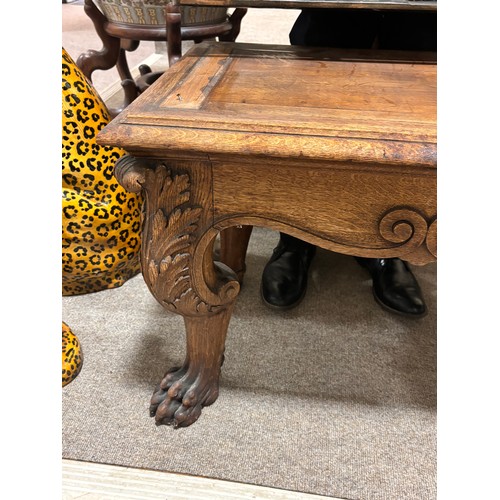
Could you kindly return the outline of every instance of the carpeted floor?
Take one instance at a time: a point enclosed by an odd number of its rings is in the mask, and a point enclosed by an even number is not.
[[[79,336],[85,355],[84,367],[78,378],[63,390],[63,457],[72,459],[183,473],[352,499],[421,500],[436,498],[436,268],[434,264],[415,269],[430,309],[429,315],[420,320],[405,319],[383,311],[374,301],[368,277],[352,258],[320,250],[314,262],[308,293],[302,305],[287,313],[272,312],[262,305],[258,293],[262,269],[277,239],[275,232],[256,228],[250,243],[246,281],[230,323],[219,398],[212,407],[205,408],[199,421],[187,429],[157,428],[148,414],[149,397],[164,371],[184,360],[184,329],[181,317],[165,311],[151,296],[140,274],[118,289],[63,299],[63,318]]]
[[[357,500],[432,500],[436,498],[436,264],[414,269],[429,305],[429,315],[420,320],[412,320],[385,313],[373,300],[369,277],[352,258],[320,250],[314,262],[307,297],[297,309],[282,314],[265,309],[259,298],[260,274],[277,240],[277,233],[256,227],[250,242],[246,280],[230,324],[219,399],[202,413],[200,420],[188,429],[157,428],[148,414],[149,397],[165,370],[183,360],[185,339],[182,318],[166,311],[152,298],[140,274],[118,289],[63,299],[63,320],[69,324],[82,342],[85,358],[84,367],[78,378],[63,390],[63,458],[196,475]],[[296,13],[254,9],[243,24],[240,40],[284,43]],[[79,1],[63,5],[63,44],[75,59],[86,49],[102,47]],[[130,61],[131,68],[156,51],[154,45],[142,44]],[[113,75],[104,72],[94,82],[101,92],[117,80]]]

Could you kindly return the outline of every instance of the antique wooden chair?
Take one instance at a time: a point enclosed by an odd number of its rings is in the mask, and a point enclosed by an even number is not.
[[[140,68],[141,76],[134,81],[127,62],[126,52],[136,50],[141,41],[166,41],[168,30],[166,26],[165,9],[168,0],[85,0],[84,10],[92,21],[103,46],[101,50],[89,50],[79,56],[77,63],[87,78],[92,79],[92,74],[96,69],[107,70],[116,66],[126,95],[122,108],[110,110],[112,117],[116,115],[150,85],[161,73],[155,74],[145,65]],[[182,25],[180,36],[182,40],[191,40],[197,43],[203,40],[216,38],[226,41],[234,41],[239,34],[241,21],[247,10],[239,7],[230,16],[226,7],[197,7],[182,7]]]

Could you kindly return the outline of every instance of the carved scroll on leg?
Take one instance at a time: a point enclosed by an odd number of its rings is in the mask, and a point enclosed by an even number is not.
[[[218,383],[224,348],[225,338],[234,302],[239,292],[239,284],[234,273],[224,266],[215,266],[213,260],[213,243],[217,232],[211,228],[211,214],[210,169],[199,163],[186,161],[171,165],[155,160],[140,160],[126,156],[117,163],[115,174],[120,183],[128,190],[142,189],[145,199],[142,242],[142,266],[143,276],[151,292],[164,307],[183,316],[185,320],[187,337],[187,352],[185,361],[182,367],[168,371],[153,395],[151,402],[151,415],[156,417],[156,423],[178,426],[186,426],[198,419],[202,407],[214,402],[218,394]]]
[[[418,211],[408,208],[394,208],[387,212],[380,221],[379,226],[380,235],[387,241],[396,245],[393,248],[398,250],[400,257],[404,260],[418,265],[422,265],[436,260],[436,247],[437,223],[435,218],[431,224]]]
[[[437,258],[437,219],[430,224],[427,236],[426,243],[427,247],[429,251],[433,256]]]

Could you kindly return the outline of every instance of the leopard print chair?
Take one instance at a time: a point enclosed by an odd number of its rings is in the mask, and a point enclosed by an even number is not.
[[[64,322],[62,322],[62,387],[68,385],[71,381],[75,379],[80,372],[83,362],[83,353],[78,339],[69,326]]]
[[[140,271],[139,261],[140,239],[140,197],[136,194],[126,192],[118,183],[113,175],[114,164],[125,153],[120,148],[96,145],[96,134],[111,120],[105,105],[93,87],[63,48],[62,54],[62,167],[63,221],[62,249],[63,295],[76,295],[99,291],[120,286]]]
[[[140,246],[140,215],[141,199],[139,195],[126,192],[118,183],[113,175],[114,164],[125,152],[119,148],[96,145],[96,135],[110,120],[110,115],[103,101],[63,47],[62,53],[62,296],[85,294],[118,287],[140,272],[139,256]],[[71,362],[65,364],[65,346],[75,347],[73,335],[69,327],[63,324],[63,385],[74,379],[80,370],[83,358],[78,341],[78,356],[74,356],[75,348],[70,354]]]

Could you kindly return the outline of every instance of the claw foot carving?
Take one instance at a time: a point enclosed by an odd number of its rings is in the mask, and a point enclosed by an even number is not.
[[[170,425],[175,428],[188,426],[194,423],[200,417],[203,406],[208,406],[215,402],[219,393],[218,382],[210,377],[185,367],[171,369],[167,372],[151,397],[150,416],[155,418],[156,425]]]
[[[227,329],[232,311],[232,306],[216,315],[184,318],[186,327],[187,352],[183,366],[169,369],[154,392],[150,404],[150,416],[155,418],[156,425],[169,425],[175,428],[186,427],[197,421],[201,414],[203,407],[213,404],[219,396],[219,380],[222,364],[224,360],[224,348]]]

